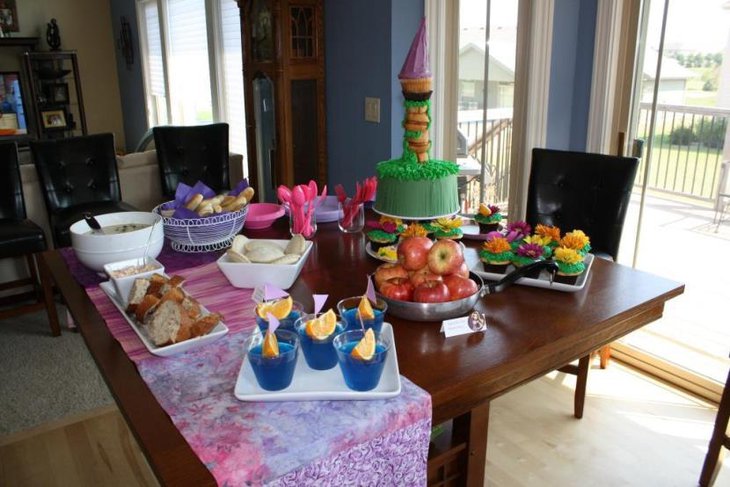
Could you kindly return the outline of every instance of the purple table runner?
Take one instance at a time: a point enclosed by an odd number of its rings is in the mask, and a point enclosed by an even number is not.
[[[185,288],[209,309],[223,313],[231,331],[228,335],[205,347],[168,358],[159,358],[149,354],[121,315],[97,286],[104,279],[81,265],[71,249],[62,249],[61,253],[73,275],[84,287],[115,337],[134,361],[141,376],[195,453],[211,472],[219,485],[281,485],[424,485],[431,423],[431,397],[424,391],[402,376],[402,393],[396,398],[372,401],[319,401],[266,403],[241,402],[232,394],[243,356],[243,342],[255,324],[250,301],[250,291],[231,287],[213,262],[220,253],[184,254],[174,252],[167,245],[158,258],[168,271],[187,276]]]

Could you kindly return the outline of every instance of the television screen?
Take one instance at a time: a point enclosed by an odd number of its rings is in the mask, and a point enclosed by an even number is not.
[[[22,135],[27,134],[27,130],[26,115],[24,110],[21,89],[20,75],[16,72],[0,72],[0,136],[5,136]]]

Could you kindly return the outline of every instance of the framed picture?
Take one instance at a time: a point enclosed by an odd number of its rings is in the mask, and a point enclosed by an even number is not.
[[[65,110],[62,107],[57,109],[49,109],[41,111],[41,119],[44,130],[62,130],[68,128],[67,119]]]
[[[0,72],[0,136],[20,136],[28,134],[28,129],[22,94],[20,72]]]
[[[19,26],[18,22],[16,0],[0,0],[0,25],[3,31],[14,32],[19,32]]]
[[[53,83],[46,85],[46,89],[47,101],[50,104],[69,104],[69,91],[67,83]]]

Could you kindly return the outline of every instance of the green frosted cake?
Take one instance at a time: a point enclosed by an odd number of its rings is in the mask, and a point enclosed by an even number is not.
[[[380,162],[376,168],[378,183],[375,210],[382,214],[410,219],[428,219],[454,215],[459,209],[457,185],[458,166],[453,162],[430,159],[431,142],[429,137],[431,97],[431,73],[429,67],[427,37],[424,18],[414,39],[399,76],[405,100],[403,155],[398,159]]]

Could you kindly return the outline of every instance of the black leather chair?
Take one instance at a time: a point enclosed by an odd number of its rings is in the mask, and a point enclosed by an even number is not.
[[[534,148],[532,154],[532,166],[529,182],[526,221],[534,226],[539,223],[560,227],[563,232],[581,228],[591,239],[592,253],[600,257],[616,260],[630,197],[639,162],[636,158]],[[591,354],[580,359],[577,366],[570,364],[558,370],[578,375],[574,404],[574,415],[578,418],[582,417]],[[601,349],[601,367],[605,368],[611,350],[607,346]]]
[[[195,126],[166,126],[154,127],[153,131],[161,180],[162,193],[168,199],[173,199],[178,183],[183,182],[191,186],[199,180],[217,192],[230,189],[229,176],[229,126],[225,122],[207,125]]]
[[[28,298],[35,298],[35,302],[4,308],[0,311],[0,318],[7,318],[38,310],[46,306],[54,306],[51,295],[44,301],[39,288],[36,254],[47,249],[44,232],[39,226],[27,218],[18,163],[17,147],[15,143],[1,143],[0,148],[0,259],[25,257],[30,277],[0,284],[0,290],[4,290],[32,286],[33,292],[12,295],[0,299],[0,304],[26,302]],[[60,328],[56,319],[50,321],[53,335],[60,336]]]
[[[71,246],[69,227],[77,221],[83,218],[83,213],[90,212],[95,215],[125,211],[135,211],[134,207],[121,201],[121,193],[112,133],[77,137],[31,143],[31,149],[43,192],[56,247]]]

